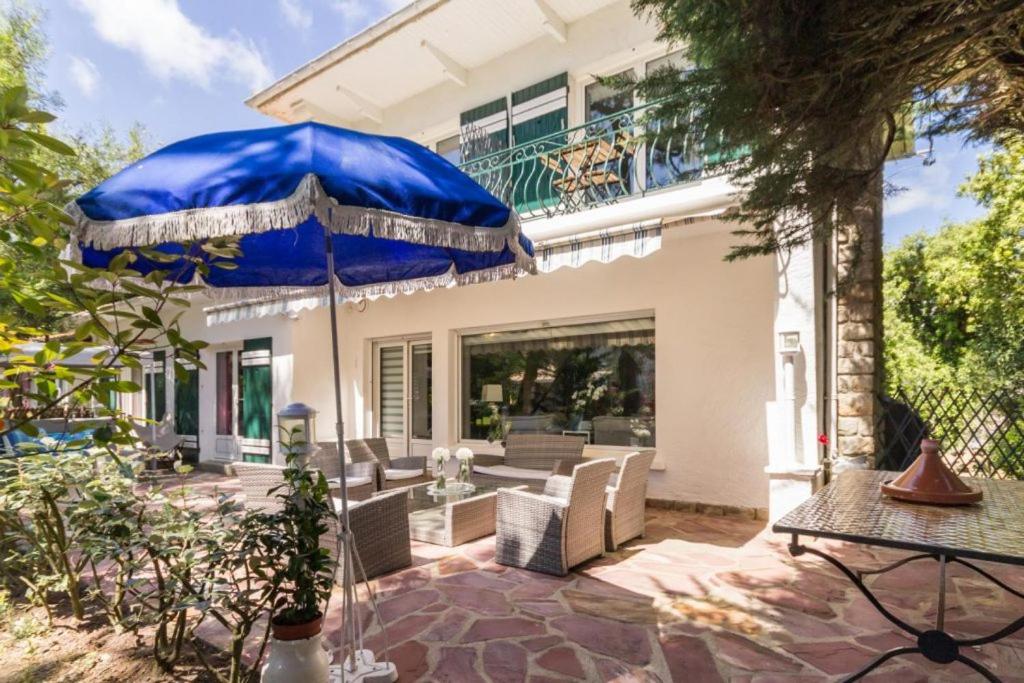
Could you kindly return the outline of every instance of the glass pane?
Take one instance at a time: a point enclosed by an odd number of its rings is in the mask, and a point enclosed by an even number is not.
[[[411,438],[418,439],[432,439],[432,349],[430,344],[416,344],[411,347],[410,389],[411,393]]]
[[[232,388],[232,351],[223,351],[216,354],[216,433],[220,435],[229,435],[233,433],[232,425],[233,421]]]
[[[404,370],[403,365],[404,347],[400,346],[380,347],[379,356],[379,369],[378,374],[379,382],[380,412],[379,435],[383,437],[404,437]]]
[[[585,91],[585,109],[587,122],[602,118],[633,107],[633,95],[631,91],[621,92],[613,89],[603,84],[595,82],[586,86]],[[620,76],[633,74],[632,70],[628,70],[615,75]],[[603,124],[610,127],[612,122],[607,122]]]
[[[462,345],[463,381],[462,438],[497,439],[505,431],[549,433],[584,433],[593,444],[628,446],[655,446],[655,356],[654,321],[653,317],[617,321],[558,326],[465,336]]]
[[[455,135],[436,142],[435,149],[436,153],[455,165],[461,164],[462,160],[460,135]]]
[[[702,162],[698,145],[677,126],[671,126],[660,120],[649,121],[647,127],[652,137],[647,144],[647,170],[646,185],[647,189],[654,189],[699,179],[702,172]],[[670,54],[647,62],[645,68],[648,75],[667,67],[680,71],[688,66],[682,50]]]

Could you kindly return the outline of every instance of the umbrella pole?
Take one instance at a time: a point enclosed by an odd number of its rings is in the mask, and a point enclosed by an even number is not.
[[[372,652],[358,649],[361,645],[361,637],[357,637],[355,580],[353,556],[355,539],[350,530],[344,447],[344,432],[342,408],[339,345],[333,244],[330,231],[325,226],[325,245],[328,282],[334,393],[335,405],[337,449],[340,465],[341,506],[343,587],[343,626],[345,637],[343,648],[348,651],[347,661],[343,662],[341,669],[341,681],[397,681],[397,672],[393,664],[386,662],[376,662]]]

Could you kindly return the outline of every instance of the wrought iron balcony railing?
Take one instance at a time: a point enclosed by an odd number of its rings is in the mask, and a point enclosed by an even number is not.
[[[634,198],[661,189],[699,179],[706,174],[705,161],[700,145],[680,134],[674,126],[663,125],[658,121],[641,122],[645,111],[653,105],[647,104],[623,111],[501,150],[494,151],[465,161],[460,168],[493,194],[510,204],[526,219],[566,214]]]

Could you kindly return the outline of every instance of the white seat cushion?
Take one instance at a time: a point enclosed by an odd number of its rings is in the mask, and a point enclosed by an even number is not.
[[[523,468],[504,465],[495,465],[493,466],[473,466],[473,472],[489,476],[513,479],[528,479],[544,481],[548,479],[551,475],[550,471],[538,469]]]
[[[372,478],[364,476],[348,476],[346,479],[346,488],[353,488],[370,484],[372,483]],[[340,478],[332,478],[327,480],[330,487],[331,486],[336,487],[340,485]]]
[[[419,477],[424,473],[420,470],[398,469],[384,469],[386,479],[390,481],[397,480],[401,480]]]

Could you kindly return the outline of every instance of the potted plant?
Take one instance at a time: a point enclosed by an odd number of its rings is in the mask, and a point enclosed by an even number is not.
[[[336,560],[321,542],[322,536],[333,531],[334,512],[330,501],[328,484],[322,472],[309,467],[301,455],[305,451],[293,439],[286,450],[286,467],[283,472],[284,482],[276,490],[282,505],[279,511],[271,514],[272,542],[281,559],[273,578],[278,590],[271,621],[272,637],[270,654],[262,673],[264,683],[281,683],[306,680],[310,683],[327,683],[329,668],[329,657],[322,644],[321,635],[324,608],[330,597],[334,582]]]

